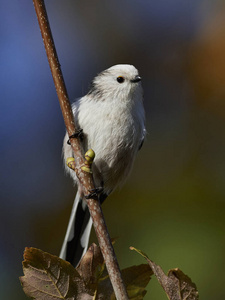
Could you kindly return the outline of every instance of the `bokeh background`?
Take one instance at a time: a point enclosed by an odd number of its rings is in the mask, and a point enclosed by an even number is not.
[[[115,248],[122,268],[146,262],[137,254],[128,249],[131,245],[144,251],[166,271],[171,268],[178,267],[188,274],[197,285],[202,300],[220,300],[225,298],[224,272],[225,262],[225,156],[225,2],[215,0],[199,0],[103,1],[47,0],[46,4],[54,38],[70,98],[74,99],[85,94],[92,79],[97,73],[115,64],[122,63],[134,64],[139,70],[142,77],[145,96],[147,139],[136,161],[132,174],[124,187],[110,196],[104,205],[104,211],[111,235],[118,238]],[[32,1],[12,1],[2,0],[0,4],[0,76],[1,160],[0,257],[0,299],[25,299],[18,277],[22,275],[23,250],[25,246],[32,246],[57,255],[64,237],[75,192],[72,181],[64,174],[61,157],[61,148],[65,129],[42,41]],[[154,277],[148,287],[147,299],[166,300],[166,296]]]

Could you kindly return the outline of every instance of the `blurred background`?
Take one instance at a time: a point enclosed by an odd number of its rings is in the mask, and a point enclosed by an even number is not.
[[[195,0],[107,1],[53,1],[47,0],[46,5],[55,42],[71,101],[85,94],[93,77],[99,72],[115,64],[128,63],[137,66],[142,77],[145,96],[146,122],[148,134],[144,145],[136,161],[132,174],[124,187],[109,197],[103,208],[109,229],[112,237],[119,237],[115,246],[121,268],[146,262],[137,254],[128,249],[131,245],[144,251],[167,272],[171,268],[178,267],[196,283],[201,299],[225,299],[224,271],[225,261],[225,162],[224,158],[225,148],[225,1]],[[1,148],[0,152],[1,166],[0,253],[0,299],[26,299],[18,279],[22,274],[23,250],[27,245],[58,255],[65,233],[75,192],[72,182],[64,173],[61,156],[61,149],[65,128],[42,41],[32,1],[4,1],[0,1],[0,50]],[[167,300],[166,296],[154,277],[148,287],[147,299]],[[93,233],[92,240],[96,241]]]

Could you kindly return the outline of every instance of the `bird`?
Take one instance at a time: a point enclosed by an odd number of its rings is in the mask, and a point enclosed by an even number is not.
[[[86,95],[76,100],[72,105],[72,109],[74,117],[76,128],[82,131],[81,142],[84,152],[91,148],[95,153],[95,157],[92,167],[93,177],[95,186],[100,188],[99,200],[102,204],[105,200],[116,188],[124,183],[131,171],[136,156],[143,144],[146,135],[145,122],[145,113],[143,103],[143,91],[141,83],[141,78],[137,70],[133,65],[127,64],[117,64],[99,73],[93,80],[89,90]],[[65,237],[60,254],[60,258],[69,261],[75,268],[87,250],[92,226],[92,222],[85,198],[75,172],[68,167],[66,163],[67,158],[74,156],[72,149],[68,141],[68,134],[66,133],[64,138],[63,147],[63,154],[65,169],[72,178],[77,187],[77,191]]]

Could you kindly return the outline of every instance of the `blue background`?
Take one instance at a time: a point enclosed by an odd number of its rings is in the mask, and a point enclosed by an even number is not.
[[[117,63],[130,63],[137,67],[143,80],[148,135],[143,148],[139,154],[132,173],[124,187],[109,197],[103,208],[111,235],[119,237],[115,246],[121,268],[146,262],[128,248],[132,245],[144,251],[167,272],[169,268],[180,267],[197,285],[201,298],[219,300],[225,297],[224,275],[225,253],[224,219],[225,199],[225,138],[225,44],[224,40],[225,24],[225,6],[223,1],[196,0],[106,1],[72,1],[47,0],[46,5],[53,34],[70,99],[74,99],[85,94],[92,78],[99,72]],[[42,41],[32,1],[10,1],[2,0],[0,4],[0,93],[1,142],[0,155],[1,162],[0,257],[0,298],[5,299],[26,299],[18,279],[22,274],[23,250],[27,245],[58,255],[64,237],[75,192],[72,181],[64,174],[61,157],[61,149],[65,128]],[[154,277],[148,288],[146,299],[168,299]]]

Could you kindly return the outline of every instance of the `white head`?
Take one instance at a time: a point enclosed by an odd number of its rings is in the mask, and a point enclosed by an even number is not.
[[[133,65],[120,64],[111,67],[100,73],[95,77],[92,83],[92,86],[88,94],[94,96],[98,100],[103,100],[107,98],[117,98],[117,97],[126,99],[132,97],[138,93],[140,97],[138,98],[142,98],[142,89],[140,81],[141,81],[141,77],[139,76],[138,71]]]

